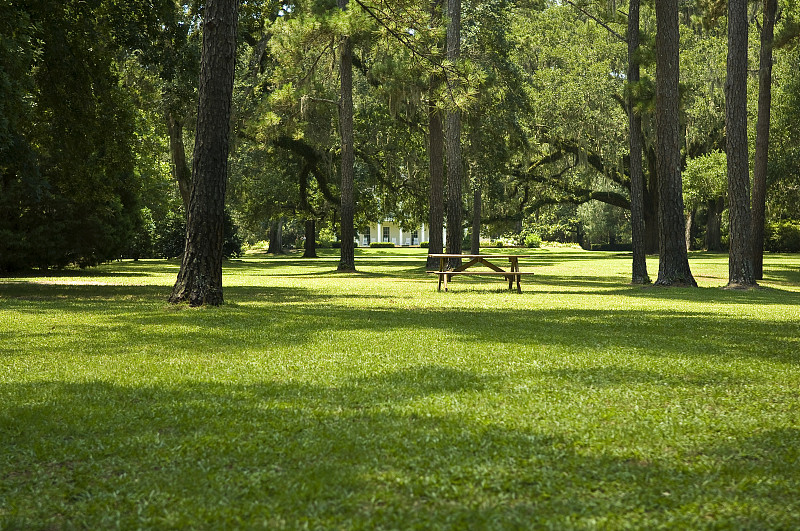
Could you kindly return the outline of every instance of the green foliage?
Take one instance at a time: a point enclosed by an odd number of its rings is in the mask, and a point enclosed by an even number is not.
[[[392,248],[396,247],[395,243],[389,242],[371,242],[369,246],[372,248]]]
[[[421,247],[419,248],[425,248],[425,249],[429,248],[429,242],[427,241],[422,241],[424,242],[420,242],[419,246]]]
[[[781,220],[767,223],[765,227],[765,250],[772,252],[786,252],[795,253],[800,252],[800,221],[796,220]]]
[[[683,180],[684,202],[688,209],[699,207],[710,200],[727,196],[727,157],[723,151],[715,150],[708,154],[693,158],[689,158],[686,163],[686,167],[682,174]]]
[[[540,236],[536,233],[530,233],[524,236],[523,242],[524,246],[528,248],[540,248],[542,244],[542,240]]]

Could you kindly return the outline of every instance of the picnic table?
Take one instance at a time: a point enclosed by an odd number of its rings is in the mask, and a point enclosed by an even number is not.
[[[521,287],[520,283],[522,275],[532,275],[534,272],[521,272],[519,266],[519,258],[526,258],[531,255],[507,254],[441,254],[435,253],[427,255],[439,259],[439,271],[428,271],[438,276],[438,292],[444,284],[444,291],[448,291],[448,283],[453,275],[479,275],[502,276],[507,280],[509,289],[513,289],[515,282],[517,291],[521,294]],[[446,270],[447,261],[452,258],[460,258],[465,261],[462,265],[451,270]],[[495,263],[501,260],[509,260],[509,269],[505,270]],[[481,269],[468,270],[479,264],[489,268],[489,270]]]

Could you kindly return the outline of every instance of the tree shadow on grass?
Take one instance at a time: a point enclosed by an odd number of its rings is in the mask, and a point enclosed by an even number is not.
[[[497,381],[466,371],[432,365],[344,381],[339,385],[276,382],[123,386],[105,382],[1,384],[0,499],[4,501],[0,522],[4,528],[253,528],[422,529],[437,528],[502,529],[677,526],[791,527],[800,510],[796,495],[800,482],[796,469],[800,432],[793,428],[770,430],[705,446],[693,446],[680,458],[642,458],[637,451],[615,446],[587,448],[573,437],[533,422],[507,427],[501,410],[487,418],[429,405],[432,398],[461,397],[496,391]]]

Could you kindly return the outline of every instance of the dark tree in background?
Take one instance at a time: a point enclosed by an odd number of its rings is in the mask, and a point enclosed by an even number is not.
[[[222,277],[224,206],[228,172],[229,132],[236,51],[236,33],[238,13],[238,0],[209,0],[205,7],[203,27],[203,42],[199,86],[199,100],[192,172],[192,188],[189,206],[185,249],[180,271],[169,300],[173,303],[187,302],[191,305],[219,305],[223,303]]]
[[[353,117],[352,44],[350,36],[342,36],[340,44],[340,76],[341,86],[339,120],[341,143],[341,245],[338,271],[355,271],[354,252],[354,150]],[[338,0],[338,7],[343,10],[347,10],[348,0]]]
[[[656,38],[656,114],[657,166],[659,197],[659,228],[660,244],[659,271],[656,286],[697,286],[689,267],[685,236],[684,204],[682,195],[678,81],[679,77],[679,35],[678,0],[658,0],[656,4],[657,33]]]
[[[447,113],[445,134],[446,142],[447,178],[447,238],[446,247],[449,254],[462,254],[462,227],[463,217],[462,194],[462,164],[461,141],[461,114],[459,109],[455,108]],[[446,35],[447,59],[455,63],[460,58],[461,0],[448,0],[447,14],[448,20]],[[450,259],[450,268],[460,266],[460,259]]]
[[[770,128],[770,112],[772,96],[772,67],[773,57],[772,50],[774,38],[774,28],[777,10],[777,0],[763,0],[763,24],[761,32],[759,69],[759,85],[758,114],[756,128],[756,142],[753,177],[752,218],[753,272],[755,281],[763,278],[763,263],[767,170]]]
[[[747,0],[728,0],[728,37],[727,78],[725,82],[728,196],[730,228],[729,275],[728,287],[746,287],[755,285],[752,260],[752,229],[750,208],[747,121],[747,59],[748,33]]]
[[[650,284],[650,279],[647,273],[645,239],[644,201],[644,189],[643,160],[642,156],[643,142],[641,116],[637,110],[634,99],[635,85],[640,81],[639,48],[639,27],[640,23],[639,10],[640,4],[639,0],[630,0],[627,32],[628,56],[628,80],[629,84],[628,103],[630,158],[631,203],[632,247],[633,252],[632,275],[632,284]]]

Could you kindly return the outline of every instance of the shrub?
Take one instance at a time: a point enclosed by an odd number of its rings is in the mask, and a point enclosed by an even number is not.
[[[540,248],[542,244],[542,240],[540,236],[536,233],[530,233],[525,237],[524,242],[525,247],[532,248]]]
[[[419,246],[422,248],[428,248],[429,246],[429,242],[427,241],[422,241],[424,242],[420,242]]]
[[[370,245],[371,248],[394,248],[395,244],[391,242],[371,242]]]
[[[796,220],[780,220],[780,221],[769,223],[765,226],[765,250],[772,252],[800,252],[800,221]]]
[[[489,247],[497,248],[501,248],[505,247],[505,243],[501,240],[498,240],[490,242]]]

